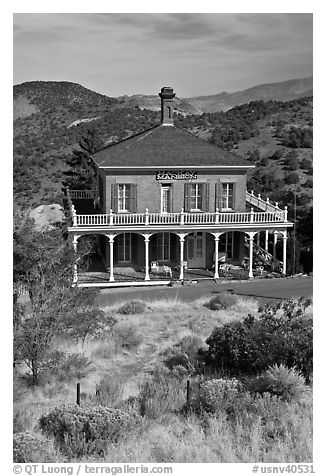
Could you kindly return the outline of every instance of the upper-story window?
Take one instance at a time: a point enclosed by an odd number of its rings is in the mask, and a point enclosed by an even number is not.
[[[185,186],[185,211],[208,211],[209,189],[209,183],[186,183]]]
[[[130,211],[130,184],[119,184],[118,187],[118,211],[121,212],[126,212]]]
[[[222,183],[222,185],[221,208],[223,210],[232,210],[234,207],[234,184],[232,183]]]
[[[203,184],[199,184],[198,183],[194,184],[190,184],[190,209],[195,211],[196,210],[202,210],[203,198]]]
[[[137,188],[136,184],[126,183],[128,184],[118,184],[112,184],[111,189],[111,208],[115,213],[119,212],[123,213],[124,212],[137,212]]]
[[[170,213],[172,210],[172,194],[171,185],[163,185],[161,188],[161,213]]]

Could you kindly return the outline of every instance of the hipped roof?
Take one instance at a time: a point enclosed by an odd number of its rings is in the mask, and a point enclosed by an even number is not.
[[[92,155],[94,161],[100,167],[160,167],[219,166],[226,166],[252,167],[251,163],[232,153],[217,147],[202,139],[176,126],[166,126],[160,125],[141,133],[133,136],[120,142],[105,147]]]

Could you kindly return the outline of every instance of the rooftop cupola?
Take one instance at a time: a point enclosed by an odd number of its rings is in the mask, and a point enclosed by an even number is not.
[[[175,93],[173,92],[173,88],[169,87],[162,87],[160,92],[159,95],[161,99],[161,124],[167,126],[173,126],[173,100],[175,96]]]

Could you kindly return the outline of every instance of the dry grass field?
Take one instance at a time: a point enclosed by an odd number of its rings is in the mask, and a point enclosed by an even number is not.
[[[163,301],[147,302],[142,313],[136,314],[121,314],[122,301],[102,310],[117,323],[97,337],[78,343],[61,335],[53,344],[54,349],[70,354],[82,354],[85,358],[84,368],[71,368],[62,372],[46,373],[39,386],[32,388],[27,386],[21,377],[15,377],[14,432],[29,432],[36,435],[40,434],[37,424],[39,418],[60,404],[76,402],[76,381],[81,383],[81,406],[94,402],[140,415],[135,426],[130,428],[118,442],[108,443],[104,454],[100,456],[88,455],[81,458],[68,458],[52,446],[50,453],[34,452],[31,462],[68,461],[126,462],[213,462],[306,462],[312,460],[312,400],[311,389],[308,385],[301,401],[283,401],[262,397],[255,403],[253,412],[236,410],[232,418],[222,409],[212,414],[184,413],[187,379],[196,380],[188,371],[177,369],[169,370],[166,365],[167,358],[181,342],[194,342],[197,348],[206,346],[205,341],[216,326],[241,319],[249,313],[255,315],[258,311],[258,303],[253,299],[236,298],[235,304],[224,310],[214,311],[207,308],[207,298],[203,297],[192,303],[176,301]],[[311,306],[305,313],[312,314]]]

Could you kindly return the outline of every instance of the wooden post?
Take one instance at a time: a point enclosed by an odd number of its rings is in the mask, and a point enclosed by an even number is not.
[[[76,401],[77,405],[81,406],[80,405],[80,384],[78,381],[77,386],[77,399]]]
[[[186,409],[187,415],[190,409],[190,380],[187,380],[187,384],[186,401]]]

